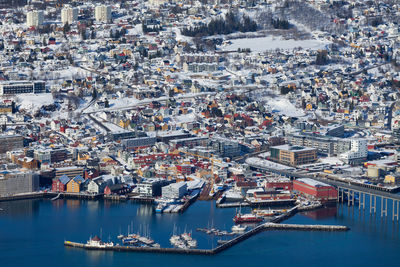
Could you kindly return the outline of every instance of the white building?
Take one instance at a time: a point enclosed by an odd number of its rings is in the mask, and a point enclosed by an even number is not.
[[[95,11],[95,17],[96,21],[101,22],[107,22],[111,20],[111,6],[108,6],[103,5],[99,6],[96,6]]]
[[[187,186],[186,182],[178,182],[180,183],[175,183],[162,187],[162,196],[163,198],[174,199],[178,199],[184,196],[187,192]]]
[[[66,24],[67,22],[70,24],[78,20],[78,8],[66,7],[61,10],[61,20],[63,24]]]
[[[153,6],[159,6],[169,1],[165,0],[149,0],[149,4]]]
[[[350,151],[347,152],[340,155],[340,159],[346,163],[347,164],[356,164],[360,163],[367,158],[368,153],[367,144],[367,140],[363,139],[352,139],[351,142],[351,147]]]
[[[32,26],[36,27],[42,25],[44,20],[44,15],[43,11],[39,10],[34,10],[36,11],[29,11],[27,14],[27,23],[26,21],[27,27],[32,27]]]

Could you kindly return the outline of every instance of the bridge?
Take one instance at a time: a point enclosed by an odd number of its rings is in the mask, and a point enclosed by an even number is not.
[[[310,178],[336,187],[338,192],[338,201],[344,203],[346,196],[348,206],[354,206],[356,202],[356,195],[358,195],[358,208],[365,210],[366,204],[366,196],[368,196],[370,208],[370,213],[377,211],[377,199],[380,199],[381,209],[380,208],[381,217],[388,216],[388,211],[391,211],[393,221],[395,220],[399,221],[400,209],[400,195],[394,194],[389,192],[384,188],[373,185],[354,183],[356,182],[345,182],[333,179],[332,177],[328,179],[329,176],[323,177],[319,176],[315,172],[314,175],[296,173],[292,171],[287,171],[283,169],[275,169],[264,166],[254,165],[249,165],[252,167],[257,169],[271,172],[294,179],[299,178]],[[389,208],[390,203],[393,205],[391,210]]]

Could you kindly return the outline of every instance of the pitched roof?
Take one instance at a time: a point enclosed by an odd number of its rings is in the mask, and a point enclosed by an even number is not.
[[[85,181],[85,180],[82,176],[78,175],[76,176],[74,176],[76,177],[72,179],[76,182],[81,182],[81,183]]]
[[[60,177],[59,180],[59,181],[65,185],[70,181],[70,178],[68,176],[64,175]]]

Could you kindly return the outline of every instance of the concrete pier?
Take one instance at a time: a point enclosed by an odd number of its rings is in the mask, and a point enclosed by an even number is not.
[[[283,224],[267,223],[265,224],[264,225],[264,229],[267,230],[298,230],[319,231],[347,231],[350,229],[346,226],[334,225],[307,225],[287,224]]]

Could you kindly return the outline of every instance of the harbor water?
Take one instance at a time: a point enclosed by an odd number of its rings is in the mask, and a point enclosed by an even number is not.
[[[235,213],[235,208],[217,209],[213,201],[198,201],[182,214],[155,214],[152,206],[127,202],[68,200],[61,199],[52,201],[46,199],[17,201],[0,203],[0,244],[0,258],[1,266],[169,266],[322,266],[377,266],[384,262],[386,266],[396,266],[400,260],[400,236],[398,223],[393,223],[391,216],[381,218],[379,208],[376,215],[370,215],[369,210],[359,211],[358,207],[349,207],[339,204],[335,207],[299,213],[285,222],[296,224],[318,224],[345,225],[352,229],[347,232],[270,231],[260,233],[217,255],[211,256],[92,251],[63,247],[64,240],[79,242],[86,242],[90,236],[99,235],[105,241],[111,240],[118,243],[116,235],[128,233],[128,225],[130,232],[148,235],[163,247],[170,247],[169,240],[172,233],[192,232],[193,238],[197,240],[199,248],[212,248],[217,246],[217,240],[225,238],[210,235],[196,231],[196,228],[214,227],[218,229],[230,231]],[[250,210],[242,208],[243,213]]]

